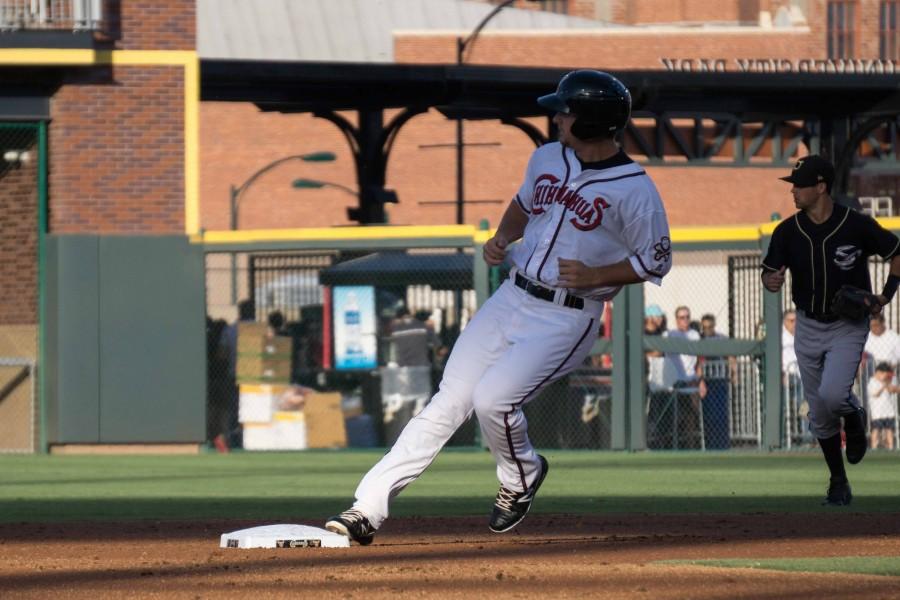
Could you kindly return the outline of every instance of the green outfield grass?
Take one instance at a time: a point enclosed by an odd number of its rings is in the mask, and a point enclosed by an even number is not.
[[[298,453],[242,453],[177,456],[0,456],[0,520],[7,522],[77,520],[146,519],[319,519],[346,507],[362,474],[383,455],[380,451],[311,451]],[[818,454],[708,453],[626,453],[546,450],[552,468],[533,510],[540,513],[800,512],[830,510],[817,505],[827,486],[827,469]],[[484,515],[496,492],[495,468],[490,455],[483,451],[445,450],[426,473],[394,502],[394,516]],[[862,464],[847,468],[855,494],[852,512],[900,512],[900,454],[872,452]]]
[[[678,561],[660,561],[661,564],[684,564],[730,568],[749,568],[767,570],[802,572],[824,572],[831,573],[836,572],[891,576],[900,576],[900,557],[888,556],[868,556],[862,557],[852,556],[846,557],[799,558],[755,559],[733,559]]]

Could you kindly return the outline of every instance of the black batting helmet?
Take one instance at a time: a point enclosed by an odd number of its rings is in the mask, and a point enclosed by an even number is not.
[[[608,73],[594,70],[576,70],[568,73],[562,77],[555,93],[538,97],[538,104],[559,113],[571,114],[577,117],[571,128],[573,135],[583,140],[612,135],[624,128],[630,118],[631,106],[631,95],[625,85]]]

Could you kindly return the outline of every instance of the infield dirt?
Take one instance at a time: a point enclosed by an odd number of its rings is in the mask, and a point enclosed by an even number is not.
[[[900,598],[900,577],[833,573],[809,573],[720,568],[667,564],[658,561],[733,558],[900,556],[900,514],[864,514],[838,511],[812,514],[686,515],[531,515],[516,531],[501,535],[488,533],[485,518],[400,518],[387,521],[371,546],[336,549],[237,550],[218,548],[220,533],[268,523],[239,521],[0,524],[0,598],[287,598],[308,597],[365,599],[406,597],[465,598],[493,597],[530,598],[814,598],[821,597]],[[290,522],[319,525],[307,518]]]

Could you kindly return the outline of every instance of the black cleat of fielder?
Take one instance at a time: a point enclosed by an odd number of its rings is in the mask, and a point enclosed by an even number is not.
[[[829,486],[826,497],[822,503],[823,506],[849,506],[852,500],[852,495],[850,486],[847,481],[836,483],[832,482]]]
[[[352,541],[364,546],[372,543],[376,529],[370,523],[368,519],[362,512],[351,508],[336,516],[330,518],[326,523],[326,530],[346,536]]]
[[[502,533],[510,530],[520,523],[526,516],[533,502],[535,496],[549,469],[549,465],[543,456],[538,455],[541,465],[541,470],[535,482],[524,492],[517,492],[511,491],[502,486],[498,492],[493,509],[489,526],[491,532]]]
[[[864,408],[860,407],[856,412],[844,416],[844,429],[846,436],[846,455],[847,461],[851,464],[856,464],[860,462],[865,455],[867,448],[867,441],[866,428],[867,414]]]

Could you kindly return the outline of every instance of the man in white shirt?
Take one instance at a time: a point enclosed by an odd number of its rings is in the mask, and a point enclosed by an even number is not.
[[[682,386],[696,385],[698,379],[697,364],[697,357],[693,355],[679,354],[668,354],[667,359],[672,361],[678,375],[676,385],[680,384]],[[668,332],[668,337],[686,339],[692,341],[696,341],[701,339],[700,333],[690,327],[691,315],[690,309],[685,306],[680,306],[675,310],[676,328]]]
[[[797,359],[794,348],[794,334],[796,323],[796,312],[793,310],[786,310],[783,315],[783,328],[781,333],[782,351],[782,369],[783,373],[797,373]]]
[[[900,361],[900,336],[894,331],[886,327],[883,312],[870,318],[870,332],[864,347],[865,352],[870,355],[875,364],[884,362],[889,364],[894,368]]]
[[[673,424],[673,448],[700,448],[699,424],[700,392],[700,379],[697,356],[688,354],[666,354],[666,360],[677,374],[675,385],[675,418]],[[687,306],[678,306],[675,311],[676,328],[668,331],[667,337],[697,341],[701,339],[700,333],[691,327],[691,312]]]

